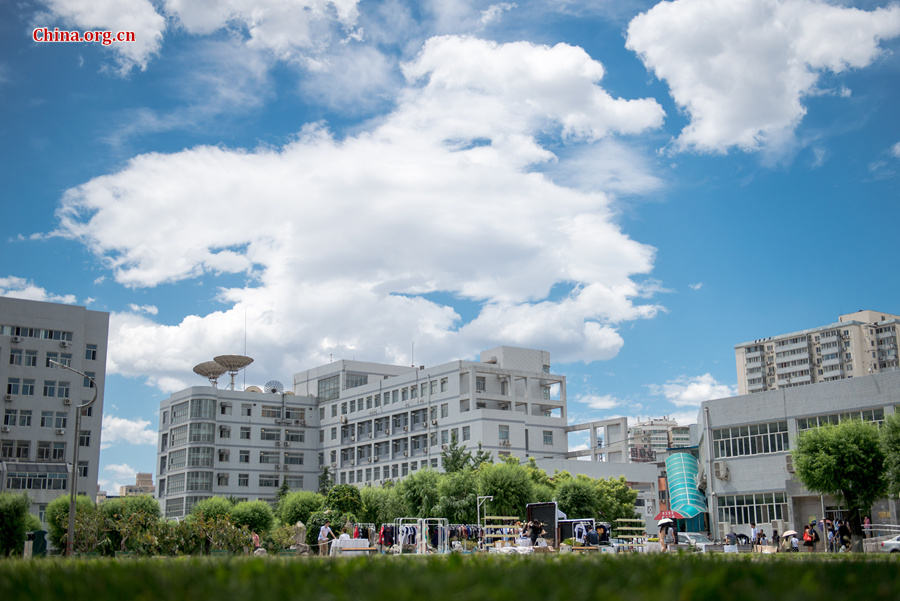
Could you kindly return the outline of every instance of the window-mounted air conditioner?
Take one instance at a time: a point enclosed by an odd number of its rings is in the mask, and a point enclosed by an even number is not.
[[[56,432],[57,435],[64,435],[65,433],[65,429],[61,428],[57,428],[55,432]]]
[[[71,405],[71,399],[69,398],[64,398],[63,401],[63,405],[67,406]]]
[[[13,396],[11,394],[7,394],[4,396],[4,400],[8,402],[10,402],[13,400]]]
[[[729,480],[729,471],[728,467],[726,463],[722,461],[714,462],[714,474],[717,479],[724,480]]]
[[[71,342],[67,341],[61,341],[60,343],[60,347],[65,348],[70,348],[71,346]]]
[[[8,433],[10,430],[9,426],[3,425],[5,426],[0,427],[0,431],[5,432],[3,433]]]
[[[21,343],[23,339],[21,336],[14,336],[10,338],[11,343]]]
[[[792,454],[788,454],[785,456],[786,470],[789,473],[794,473],[795,471],[793,464]]]
[[[288,441],[284,441],[283,445],[284,447],[288,447],[290,446],[290,442]]]

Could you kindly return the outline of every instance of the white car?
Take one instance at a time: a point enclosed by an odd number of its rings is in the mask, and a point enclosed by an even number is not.
[[[685,544],[690,546],[701,552],[706,552],[706,547],[715,544],[706,534],[697,532],[678,532],[678,544]]]
[[[882,541],[880,544],[880,548],[881,552],[900,553],[900,535],[896,536],[896,537]]]

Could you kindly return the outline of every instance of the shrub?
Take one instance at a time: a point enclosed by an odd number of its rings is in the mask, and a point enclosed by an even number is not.
[[[363,505],[363,509],[359,517],[362,522],[380,524],[391,522],[396,518],[405,516],[409,513],[396,487],[391,486],[379,487],[366,486],[360,490]]]
[[[27,525],[28,511],[30,504],[29,498],[24,494],[2,493],[0,497],[0,555],[4,556],[21,553],[25,539]]]
[[[153,529],[159,520],[160,512],[158,501],[149,495],[141,495],[107,500],[98,507],[105,520],[105,526],[107,530],[112,551],[122,551],[126,550],[135,552],[150,553],[153,540]]]
[[[48,529],[48,534],[51,544],[58,549],[65,549],[66,543],[66,536],[68,525],[69,495],[63,494],[49,503],[45,512]],[[85,495],[77,495],[76,500],[76,521],[80,514],[92,514],[95,510],[94,502]],[[78,538],[78,524],[76,523],[76,541]]]
[[[415,472],[403,479],[397,486],[398,491],[406,506],[412,513],[411,517],[437,517],[435,512],[439,499],[438,485],[439,481],[439,474],[435,471],[427,468]]]
[[[256,501],[247,501],[239,503],[233,507],[231,514],[233,522],[237,527],[246,526],[249,530],[262,536],[271,528],[274,518],[270,505],[264,501]]]
[[[298,521],[305,523],[308,521],[310,514],[321,509],[324,502],[324,497],[316,492],[306,491],[299,491],[297,492],[289,493],[282,498],[278,506],[278,510],[279,518],[283,524],[292,526]]]
[[[219,496],[215,496],[208,499],[205,499],[195,504],[191,510],[190,515],[207,520],[211,520],[224,516],[229,516],[233,508],[233,504],[226,498]]]

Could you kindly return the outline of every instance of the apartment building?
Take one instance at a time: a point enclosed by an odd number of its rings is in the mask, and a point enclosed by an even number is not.
[[[342,360],[294,374],[292,393],[267,393],[251,387],[243,391],[223,390],[210,386],[193,387],[176,393],[160,404],[157,492],[166,516],[174,519],[186,515],[197,501],[215,495],[273,501],[278,488],[285,481],[291,489],[317,490],[319,474],[326,468],[336,483],[363,485],[396,480],[425,467],[441,469],[440,453],[452,439],[473,450],[479,443],[496,458],[505,455],[565,460],[567,453],[565,377],[551,374],[549,352],[500,346],[480,354],[480,361],[455,361],[432,367],[411,367]]]
[[[140,472],[136,474],[135,484],[119,486],[119,496],[128,496],[151,495],[155,494],[155,487],[153,483],[153,478],[151,473]]]
[[[839,316],[838,322],[819,327],[742,343],[735,346],[735,354],[739,395],[805,385],[813,383],[834,381],[893,370],[898,367],[898,344],[900,340],[900,316],[869,310],[860,311]]]
[[[0,299],[0,381],[3,388],[3,423],[0,429],[0,490],[7,492],[26,492],[32,501],[31,512],[44,520],[44,510],[51,500],[69,491],[69,471],[73,458],[75,444],[79,445],[78,492],[95,498],[97,488],[109,314],[76,306],[9,298]],[[54,366],[51,361],[68,365],[93,377],[99,388],[96,402],[82,413],[80,432],[75,433],[74,407],[91,399],[94,393],[89,380],[67,370]]]
[[[652,463],[664,461],[668,453],[669,448],[690,446],[691,436],[689,426],[679,426],[675,420],[664,418],[651,419],[637,423],[628,429],[629,435],[628,444],[630,462],[647,462]]]

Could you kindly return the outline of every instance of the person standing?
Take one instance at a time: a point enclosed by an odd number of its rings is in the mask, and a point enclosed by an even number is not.
[[[319,549],[319,555],[323,556],[327,554],[328,546],[328,538],[337,539],[330,527],[330,520],[326,520],[324,524],[320,528],[317,540]]]
[[[863,522],[863,526],[864,538],[871,538],[871,521],[869,516],[865,516]]]

